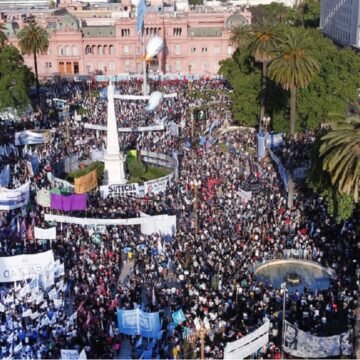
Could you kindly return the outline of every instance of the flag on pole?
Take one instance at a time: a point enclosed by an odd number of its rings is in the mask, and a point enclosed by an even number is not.
[[[138,33],[142,33],[144,24],[144,19],[146,8],[146,1],[144,0],[140,0],[137,7],[137,15],[136,28],[136,32]]]

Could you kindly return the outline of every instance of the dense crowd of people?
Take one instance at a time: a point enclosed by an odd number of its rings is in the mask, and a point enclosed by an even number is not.
[[[286,208],[286,195],[274,165],[268,156],[258,162],[256,154],[256,136],[253,130],[226,130],[230,104],[227,83],[217,80],[178,81],[154,82],[153,88],[166,93],[177,92],[177,99],[166,99],[154,113],[147,113],[144,101],[134,103],[117,100],[118,126],[132,128],[151,125],[158,119],[166,118],[165,123],[174,122],[180,129],[178,137],[166,126],[164,131],[120,134],[119,139],[122,149],[148,150],[171,155],[175,151],[180,155],[179,176],[164,193],[148,194],[144,198],[124,197],[102,199],[97,190],[88,195],[88,209],[71,215],[92,218],[127,218],[140,216],[140,212],[152,215],[162,214],[177,215],[177,233],[171,240],[158,234],[142,235],[139,226],[105,226],[101,227],[57,224],[57,241],[35,240],[33,226],[48,228],[43,216],[51,211],[38,205],[35,200],[36,189],[53,187],[48,176],[55,164],[68,156],[76,154],[85,159],[94,151],[103,151],[106,147],[106,134],[83,128],[83,123],[106,124],[106,101],[95,96],[86,98],[87,88],[78,84],[49,85],[49,95],[64,96],[69,103],[90,110],[83,120],[58,121],[50,102],[43,101],[41,117],[27,120],[38,127],[51,129],[51,141],[45,144],[14,147],[0,154],[2,167],[11,164],[11,178],[8,188],[15,188],[27,181],[31,181],[31,201],[27,207],[0,212],[0,255],[34,254],[52,249],[58,264],[64,264],[64,272],[60,271],[52,281],[27,281],[3,286],[0,292],[0,309],[1,323],[0,332],[1,358],[60,358],[60,349],[84,350],[89,358],[120,358],[122,344],[130,340],[132,358],[139,358],[147,346],[153,357],[174,359],[200,357],[200,339],[196,337],[195,326],[197,319],[208,319],[210,327],[205,338],[205,354],[207,358],[222,358],[226,343],[236,340],[253,331],[267,319],[271,322],[270,342],[255,354],[255,358],[280,358],[282,291],[268,282],[259,280],[255,273],[257,266],[267,260],[296,257],[314,261],[334,271],[329,290],[315,290],[305,285],[303,291],[289,289],[286,301],[286,319],[301,329],[318,336],[337,335],[354,327],[360,279],[360,244],[356,232],[359,226],[358,219],[351,219],[341,225],[328,215],[323,200],[310,192],[296,192],[293,209]],[[149,344],[142,344],[138,337],[127,338],[118,332],[116,310],[137,308],[149,311],[159,311],[162,319],[162,336]],[[310,159],[302,149],[316,138],[310,134],[285,142],[279,152],[286,166],[290,155],[299,166],[308,166]],[[204,108],[209,101],[208,118],[192,125],[189,109],[193,104]],[[140,94],[141,83],[117,83],[119,93]],[[32,176],[25,161],[29,155],[39,157],[39,169]],[[187,320],[180,324],[173,324],[171,314],[181,308]],[[129,261],[134,266],[124,279],[121,275],[122,266]]]

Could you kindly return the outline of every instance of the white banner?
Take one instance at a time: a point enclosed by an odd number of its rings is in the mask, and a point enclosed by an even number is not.
[[[161,131],[165,129],[164,123],[159,125],[156,125],[144,127],[128,128],[119,127],[117,132],[142,132],[157,131]],[[107,126],[85,123],[84,126],[87,129],[89,129],[107,131]]]
[[[35,132],[37,131],[24,130],[26,131],[16,132],[15,135],[15,145],[17,146],[21,145],[34,144],[41,144],[45,143],[49,141],[49,131]]]
[[[224,359],[243,359],[248,356],[254,353],[263,346],[269,342],[269,327],[270,321],[266,321],[263,325],[253,332],[245,336],[240,339],[230,343],[227,343],[224,352]]]
[[[239,189],[238,193],[241,198],[245,200],[250,201],[252,198],[252,191],[245,191],[241,189]]]
[[[134,184],[114,185],[108,185],[100,186],[100,190],[101,198],[103,199],[109,196],[117,197],[122,196],[138,196],[139,194],[139,184],[137,183],[132,183]]]
[[[78,351],[76,350],[61,349],[61,359],[64,360],[77,360],[79,357]]]
[[[73,189],[75,187],[71,183],[67,181],[56,177],[50,172],[48,172],[47,175],[48,179],[53,187]]]
[[[144,183],[144,190],[145,194],[151,193],[156,194],[160,193],[161,192],[165,192],[167,188],[171,185],[172,177],[173,179],[173,174],[171,174],[164,177],[149,181],[145,182]]]
[[[50,250],[45,252],[36,254],[25,255],[21,255],[5,257],[0,257],[0,283],[12,282],[25,280],[37,277],[39,274],[43,274],[50,270],[54,268],[55,264],[52,250]]]
[[[171,216],[167,215],[147,216],[138,218],[120,219],[107,219],[85,218],[74,217],[58,215],[49,214],[45,214],[45,221],[54,221],[62,223],[69,223],[74,224],[91,226],[108,225],[141,225],[141,231],[145,234],[159,233],[165,236],[168,235],[173,236],[176,232],[176,215]]]
[[[44,229],[36,227],[34,229],[34,235],[36,239],[42,239],[47,240],[45,239],[54,240],[56,239],[56,227],[52,227],[47,229]]]
[[[303,358],[332,358],[345,355],[352,355],[352,330],[338,335],[327,337],[317,337],[303,331],[286,321],[285,326],[284,351],[293,356]]]
[[[27,205],[29,198],[29,188],[30,182],[27,183],[15,189],[9,189],[0,187],[0,210],[10,210],[18,208]]]

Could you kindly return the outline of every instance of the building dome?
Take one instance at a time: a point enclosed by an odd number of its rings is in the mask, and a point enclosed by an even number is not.
[[[75,31],[79,30],[80,26],[79,25],[79,21],[76,17],[71,14],[66,14],[66,15],[59,17],[57,20],[56,26],[56,30],[60,31],[65,30],[71,30]]]
[[[229,30],[230,30],[236,27],[241,26],[247,25],[248,23],[247,19],[238,12],[235,12],[235,13],[228,17],[225,23],[225,27]]]

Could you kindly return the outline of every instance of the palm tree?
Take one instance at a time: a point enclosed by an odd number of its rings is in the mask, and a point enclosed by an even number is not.
[[[260,62],[262,65],[262,72],[260,104],[260,115],[259,122],[260,126],[265,113],[265,101],[266,87],[267,71],[267,67],[270,61],[274,58],[276,54],[275,52],[278,48],[279,44],[279,28],[269,23],[264,22],[254,29],[252,41],[250,47],[250,51],[256,62]]]
[[[311,44],[311,39],[307,32],[302,29],[291,28],[285,33],[279,45],[279,55],[273,59],[268,69],[269,77],[286,90],[290,90],[290,134],[295,135],[296,113],[297,88],[302,88],[308,85],[320,68],[320,64],[311,54],[308,49],[308,45]],[[290,210],[293,206],[294,183],[292,173],[294,163],[290,160],[288,172],[288,195],[287,204]]]
[[[343,122],[333,125],[330,131],[321,138],[321,144],[319,153],[323,160],[323,169],[329,172],[332,184],[336,184],[340,193],[351,195],[352,193],[355,202],[359,202],[360,170],[360,117],[350,117]]]
[[[290,90],[290,134],[295,135],[296,113],[297,88],[303,88],[308,85],[319,70],[320,66],[319,62],[313,57],[308,49],[308,45],[311,44],[311,39],[309,35],[306,31],[301,29],[291,28],[284,33],[284,36],[279,45],[279,55],[272,60],[268,70],[269,78],[273,80],[280,85],[286,90]]]
[[[6,28],[4,23],[0,23],[0,49],[2,49],[4,47],[7,40],[7,37],[5,33]]]
[[[230,43],[233,45],[237,46],[237,48],[241,50],[242,49],[247,46],[251,39],[252,35],[251,27],[248,25],[240,25],[236,27],[235,27],[231,30]]]
[[[19,40],[19,45],[22,53],[29,55],[33,54],[34,58],[34,64],[36,83],[37,99],[39,103],[39,84],[38,73],[37,58],[37,54],[43,54],[46,52],[49,45],[48,34],[46,30],[42,27],[38,25],[35,21],[29,23],[29,25],[25,27],[19,32],[17,36]]]

